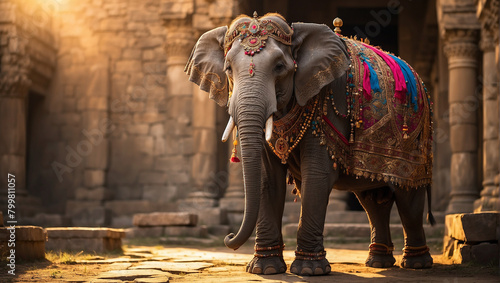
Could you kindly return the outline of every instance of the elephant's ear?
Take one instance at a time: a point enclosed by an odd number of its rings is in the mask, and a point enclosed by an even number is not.
[[[193,49],[187,64],[184,70],[189,76],[189,80],[199,85],[200,89],[209,93],[209,97],[217,102],[221,106],[226,106],[228,99],[228,83],[226,75],[224,71],[224,39],[227,28],[224,26],[208,31],[201,36]]]
[[[295,76],[295,94],[299,105],[303,106],[325,86],[345,73],[349,65],[349,58],[345,44],[328,26],[319,24],[305,23],[293,23],[292,27],[294,31],[292,42],[292,52],[298,66]]]

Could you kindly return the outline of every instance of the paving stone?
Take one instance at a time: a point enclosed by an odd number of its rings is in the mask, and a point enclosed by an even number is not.
[[[106,272],[103,273],[98,276],[99,279],[112,279],[125,280],[129,281],[141,278],[149,278],[153,276],[157,276],[161,275],[168,276],[168,273],[163,272],[158,270],[148,269],[138,269],[132,270],[128,269],[130,270],[114,270]]]
[[[198,218],[197,214],[193,214],[181,212],[176,213],[172,212],[155,212],[157,213],[138,214],[134,215],[133,224],[140,227],[146,226],[196,226]]]
[[[77,260],[76,263],[81,264],[105,264],[124,263],[135,263],[145,261],[148,259],[140,258],[118,257],[120,258],[104,259],[82,260]]]
[[[112,270],[125,270],[132,266],[132,263],[126,262],[117,262],[110,264],[109,267]]]
[[[131,270],[138,269],[147,269],[160,270],[169,272],[174,273],[196,273],[201,271],[202,269],[215,266],[214,264],[205,262],[187,262],[183,263],[177,262],[143,262],[131,268]]]
[[[497,228],[499,225],[498,221],[500,213],[468,213],[466,214],[454,214],[446,216],[445,225],[445,233],[446,235],[458,240],[469,243],[488,241],[493,241],[497,240]]]
[[[170,282],[168,278],[153,277],[151,278],[143,278],[134,280],[134,283],[154,283],[159,282],[157,283],[168,282],[166,283]]]

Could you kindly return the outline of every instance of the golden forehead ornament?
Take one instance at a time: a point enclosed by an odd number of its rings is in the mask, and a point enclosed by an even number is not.
[[[224,53],[226,56],[236,39],[241,39],[240,43],[243,47],[245,51],[245,55],[253,56],[261,51],[266,46],[266,40],[270,37],[286,45],[291,46],[293,30],[289,28],[289,31],[284,30],[279,24],[270,19],[259,19],[257,13],[254,12],[252,21],[242,21],[226,32],[224,43]],[[255,67],[252,60],[249,69],[250,76],[253,76]]]

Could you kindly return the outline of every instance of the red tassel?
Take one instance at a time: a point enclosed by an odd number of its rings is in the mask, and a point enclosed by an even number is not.
[[[236,163],[240,162],[240,160],[237,156],[237,151],[236,146],[237,148],[238,142],[236,138],[233,142],[234,147],[232,153],[230,160],[232,163]]]
[[[230,160],[232,163],[236,163],[240,162],[240,160],[236,155],[232,155],[230,159]]]

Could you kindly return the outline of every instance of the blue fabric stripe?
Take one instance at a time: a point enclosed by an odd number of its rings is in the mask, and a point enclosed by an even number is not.
[[[407,64],[399,58],[391,54],[389,54],[398,64],[400,67],[403,73],[406,82],[408,94],[409,92],[411,96],[411,103],[412,103],[414,107],[414,111],[417,112],[418,110],[417,95],[418,93],[416,84],[416,80],[413,74],[413,73]]]
[[[368,59],[363,55],[361,55],[361,59],[362,58],[364,62],[366,62],[370,72],[370,84],[372,91],[377,92],[381,92],[379,81],[378,77],[376,73],[372,67]]]

